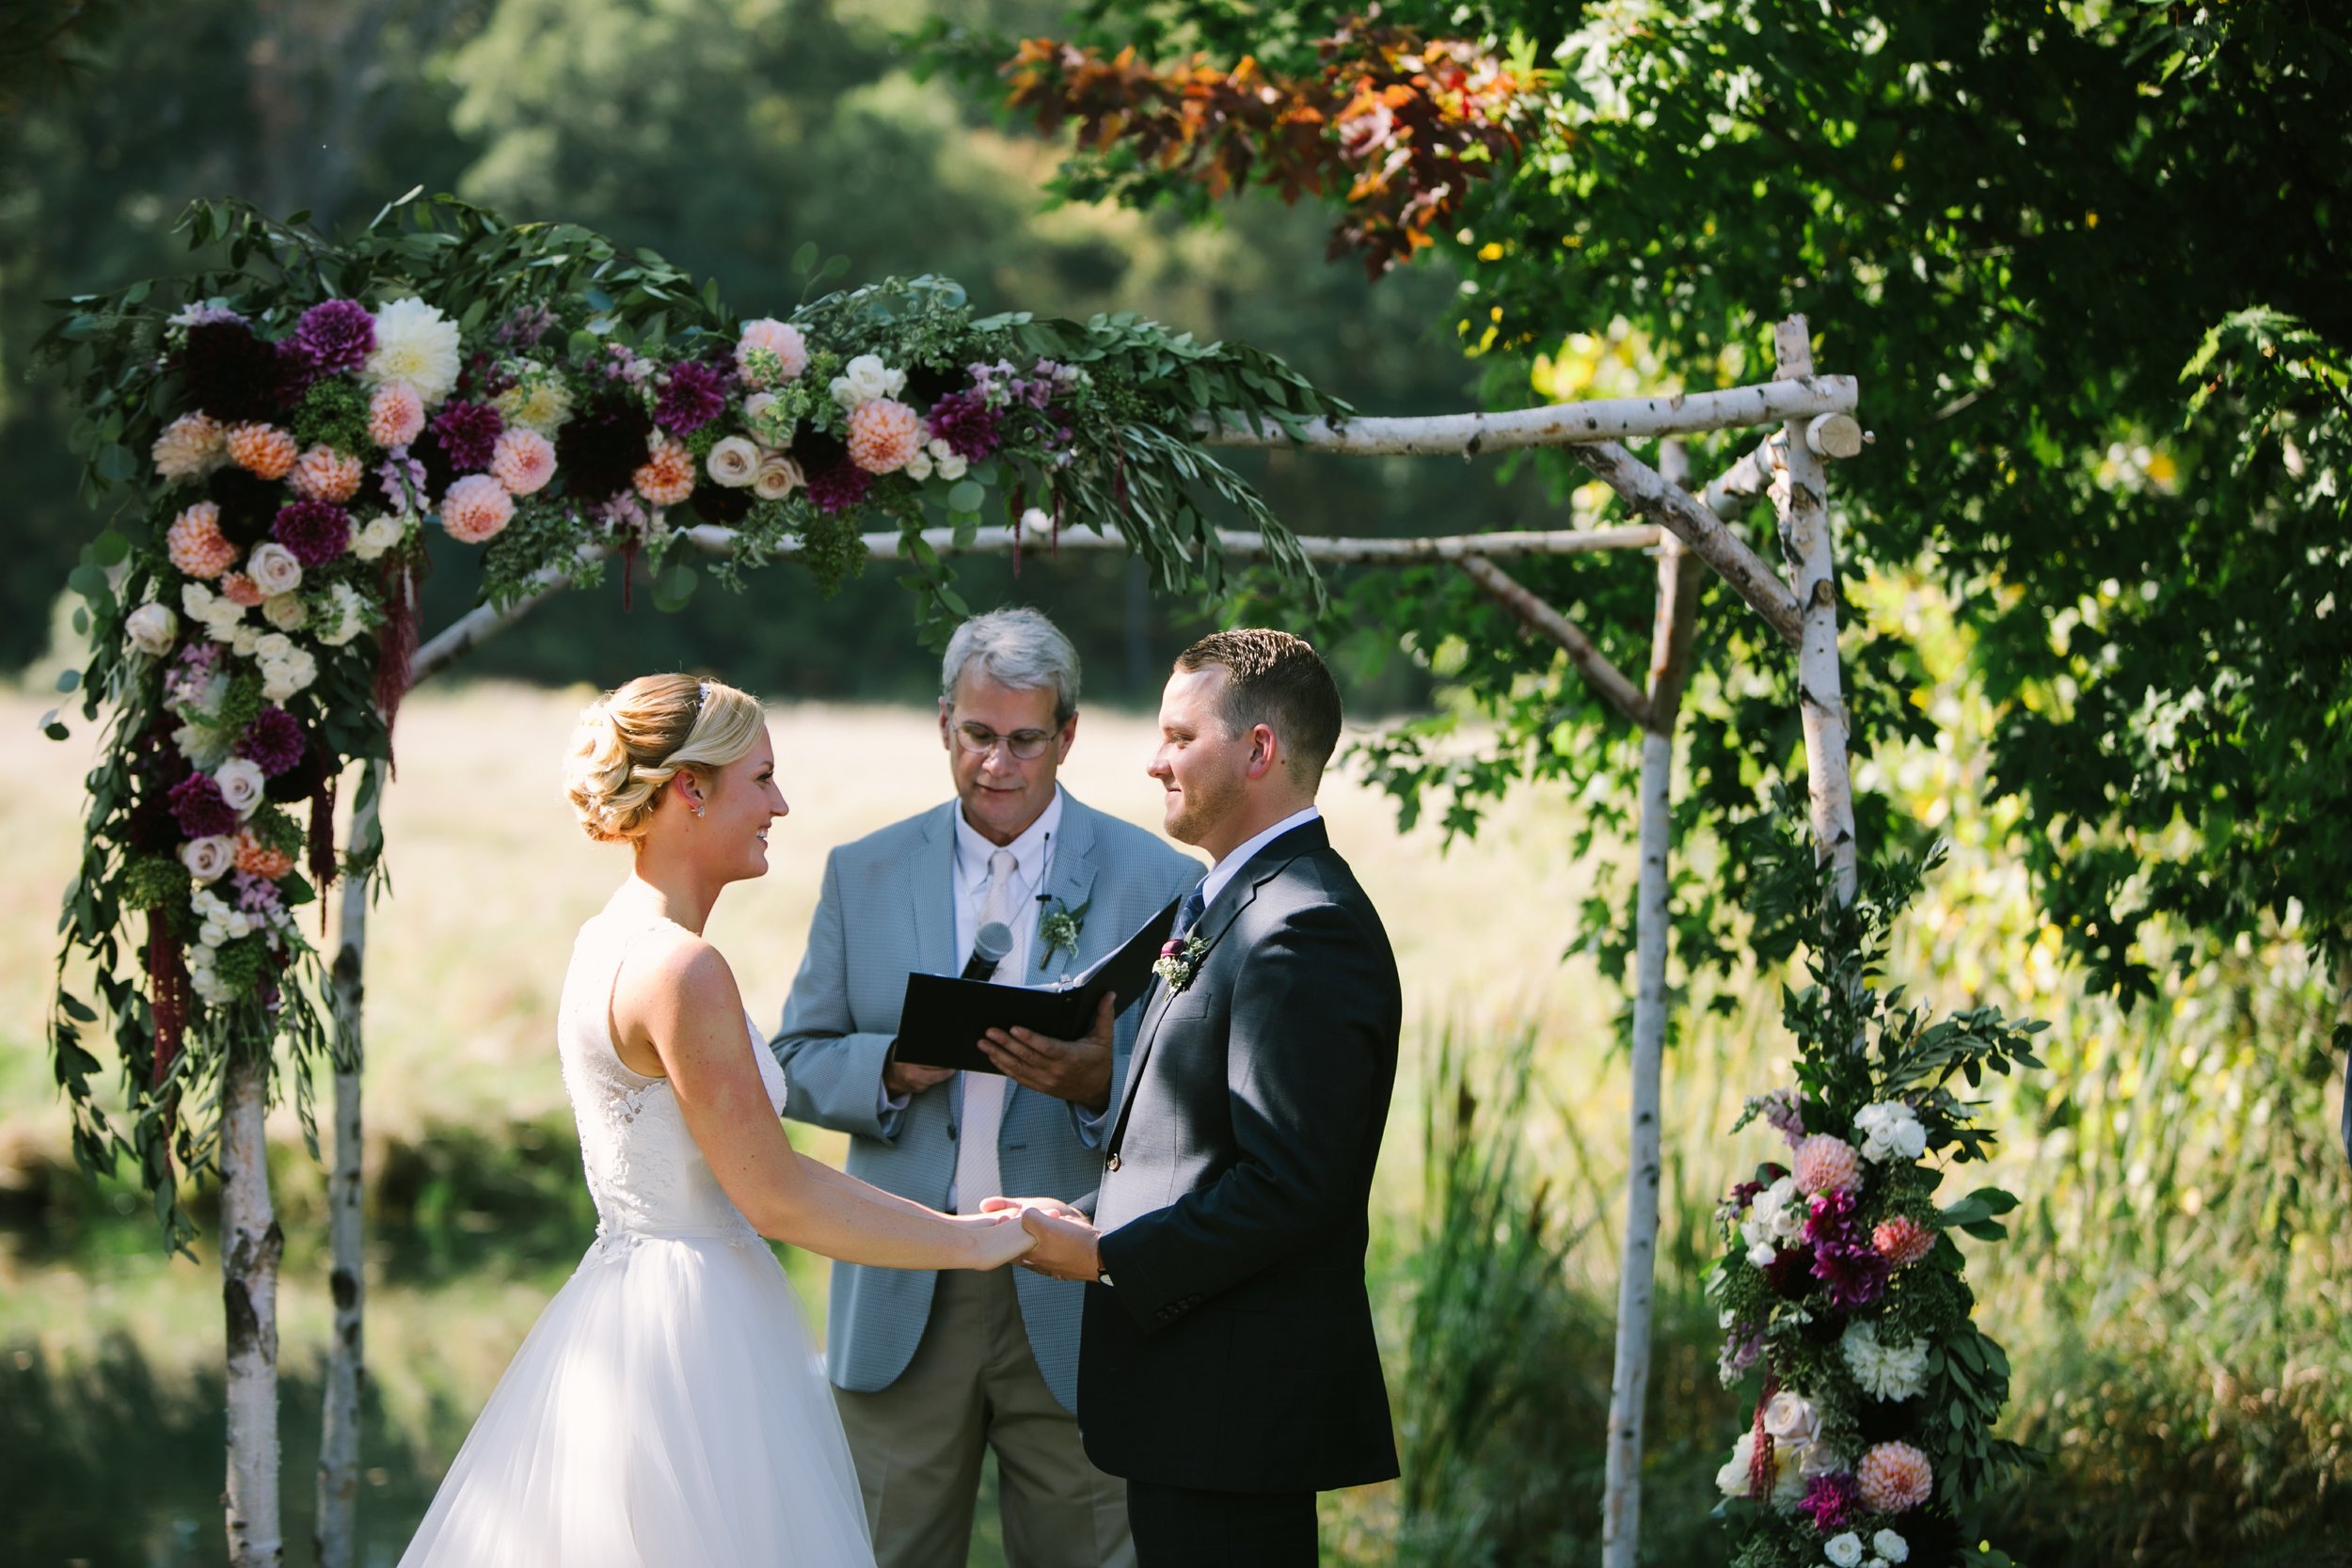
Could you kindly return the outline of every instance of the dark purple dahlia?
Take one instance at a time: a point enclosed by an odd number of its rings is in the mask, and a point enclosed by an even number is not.
[[[226,424],[268,420],[277,413],[279,377],[277,355],[243,320],[222,320],[190,326],[182,363],[189,395],[199,409]]]
[[[1816,1245],[1811,1274],[1823,1284],[1832,1306],[1848,1311],[1875,1305],[1883,1295],[1892,1265],[1869,1245],[1852,1246],[1826,1241]]]
[[[600,502],[629,489],[635,469],[646,462],[652,422],[634,400],[624,396],[599,400],[563,425],[556,437],[559,472],[563,475],[567,494],[585,503]]]
[[[951,450],[968,461],[979,462],[993,454],[1001,443],[1001,415],[977,395],[960,391],[939,399],[932,406],[928,420],[932,437],[946,440]]]
[[[255,762],[272,779],[290,770],[301,762],[308,747],[300,722],[280,707],[266,705],[244,731],[235,746],[236,752]]]
[[[185,837],[192,839],[235,832],[240,819],[237,811],[227,803],[212,776],[194,772],[169,789],[170,808]]]
[[[1825,1535],[1836,1532],[1863,1513],[1858,1480],[1851,1474],[1840,1472],[1819,1475],[1812,1478],[1799,1508],[1812,1517],[1816,1528]]]
[[[757,497],[749,487],[731,487],[711,483],[698,483],[687,503],[703,521],[721,526],[732,526],[741,521],[749,513]]]
[[[430,425],[449,461],[460,473],[482,472],[489,467],[497,441],[504,428],[502,416],[494,407],[479,403],[451,402]]]
[[[288,549],[305,568],[319,566],[341,556],[350,546],[351,529],[347,514],[339,506],[324,501],[297,501],[282,507],[278,513],[271,529],[272,537]]]
[[[1783,1299],[1795,1300],[1805,1294],[1809,1289],[1810,1254],[1800,1248],[1783,1248],[1760,1270],[1772,1292]]]
[[[301,400],[312,383],[321,378],[322,373],[310,351],[294,337],[278,341],[274,349],[277,384],[276,400],[280,408],[291,407]]]
[[[218,470],[206,481],[206,494],[219,507],[219,526],[225,538],[242,548],[257,543],[265,537],[288,493],[283,483],[267,481],[243,468],[231,466]]]
[[[292,339],[308,355],[314,377],[359,371],[377,345],[372,313],[354,300],[329,298],[303,312]]]
[[[654,419],[662,428],[683,437],[717,418],[725,406],[724,377],[717,369],[698,362],[688,361],[673,366],[657,403]]]
[[[808,496],[821,514],[833,515],[853,508],[861,502],[873,483],[874,476],[847,460],[806,474],[805,486]]]

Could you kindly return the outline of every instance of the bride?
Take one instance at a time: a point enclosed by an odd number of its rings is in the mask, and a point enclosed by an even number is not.
[[[761,1234],[855,1264],[919,1269],[1003,1267],[1031,1244],[1016,1215],[945,1216],[857,1181],[792,1149],[778,1119],[786,1082],[746,1015],[727,961],[700,934],[724,885],[765,874],[768,828],[787,812],[761,707],[751,696],[719,683],[666,674],[630,681],[582,713],[565,771],[568,794],[590,838],[633,845],[634,872],[579,934],[559,1006],[556,1039],[599,1221],[596,1243],[529,1334],[465,1443],[401,1563],[403,1568],[730,1568],[737,1564],[871,1565],[864,1506],[833,1401],[791,1288]]]

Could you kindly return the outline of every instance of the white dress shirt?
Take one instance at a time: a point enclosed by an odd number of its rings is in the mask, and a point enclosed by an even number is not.
[[[1217,861],[1203,879],[1201,886],[1203,904],[1213,903],[1219,894],[1259,850],[1275,839],[1304,824],[1320,818],[1319,807],[1310,805],[1261,832]]]
[[[1046,808],[1034,822],[1009,845],[996,846],[970,826],[960,808],[955,815],[954,898],[958,954],[971,954],[985,908],[996,904],[1011,930],[1012,945],[994,972],[1000,984],[1025,984],[1037,924],[1037,897],[1043,893],[1055,836],[1062,818],[1063,796],[1058,784]],[[961,1212],[995,1192],[961,1193],[966,1175],[977,1170],[984,1180],[997,1174],[995,1156],[1009,1082],[999,1074],[965,1071],[958,1083],[958,1173],[947,1195],[949,1211]],[[1000,900],[990,872],[991,862],[1002,852],[1013,856],[1010,889]]]

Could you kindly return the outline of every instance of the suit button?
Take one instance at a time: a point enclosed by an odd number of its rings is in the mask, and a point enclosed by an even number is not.
[[[1117,1151],[1113,1151],[1106,1157],[1105,1169],[1113,1173],[1119,1171],[1121,1167],[1120,1156]]]

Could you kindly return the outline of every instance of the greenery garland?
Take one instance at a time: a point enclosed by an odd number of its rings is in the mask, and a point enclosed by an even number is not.
[[[1128,312],[1075,323],[1016,313],[976,318],[953,282],[930,277],[805,298],[845,268],[803,247],[804,302],[787,318],[738,319],[710,284],[572,224],[508,224],[483,208],[412,192],[342,242],[233,202],[197,203],[180,220],[192,249],[218,248],[227,264],[64,302],[41,351],[71,378],[87,499],[116,504],[71,578],[89,660],[60,684],[109,723],[66,910],[50,1040],[84,1166],[100,1172],[131,1156],[175,1245],[189,1235],[176,1183],[215,1159],[218,1069],[230,1053],[288,1048],[307,1131],[309,1068],[326,1045],[320,956],[295,918],[337,875],[369,875],[381,840],[334,846],[335,785],[352,762],[383,758],[416,645],[415,588],[429,527],[484,549],[482,598],[499,607],[644,559],[660,609],[684,605],[697,574],[673,554],[686,526],[725,529],[716,577],[733,589],[787,542],[827,592],[865,562],[865,528],[896,525],[929,635],[969,612],[923,529],[936,524],[969,541],[995,492],[1019,537],[1115,521],[1167,589],[1216,589],[1222,570],[1208,506],[1222,502],[1265,536],[1277,569],[1315,583],[1296,543],[1248,484],[1200,445],[1198,432],[1233,416],[1286,429],[1350,413],[1270,355],[1179,335]],[[67,984],[86,965],[121,1059],[128,1117],[118,1127],[92,1099],[99,1011]]]
[[[1796,1085],[1749,1099],[1733,1132],[1762,1119],[1788,1142],[1787,1163],[1764,1162],[1718,1208],[1727,1249],[1708,1282],[1725,1336],[1718,1367],[1725,1386],[1758,1382],[1754,1418],[1717,1476],[1736,1568],[1927,1568],[1965,1561],[1998,1568],[2010,1560],[1973,1540],[1964,1523],[1995,1466],[2030,1461],[2029,1452],[1991,1433],[2007,1400],[2010,1368],[2000,1346],[1977,1329],[1955,1232],[1997,1241],[2015,1197],[1991,1186],[1939,1206],[1940,1161],[1980,1161],[1993,1142],[1953,1084],[2040,1065],[2031,1045],[2044,1022],[2011,1021],[1988,1006],[1936,1020],[1879,985],[1894,926],[1943,853],[1879,871],[1862,896],[1842,900],[1801,832],[1759,847],[1758,884],[1772,891],[1756,934],[1766,959],[1805,940],[1810,985],[1784,991],[1784,1022],[1797,1039]]]

